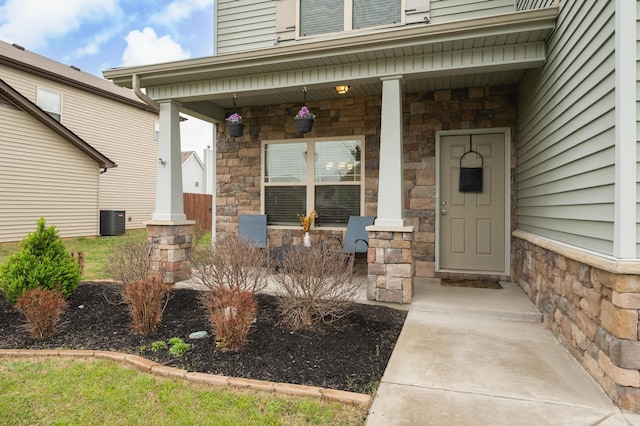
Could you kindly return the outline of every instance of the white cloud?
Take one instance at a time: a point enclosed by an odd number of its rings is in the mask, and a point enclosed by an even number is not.
[[[196,151],[202,159],[202,150],[208,146],[212,146],[213,142],[212,128],[212,124],[207,122],[190,116],[186,116],[187,120],[180,123],[181,141],[181,151]]]
[[[56,1],[44,0],[7,0],[0,8],[0,39],[8,42],[21,44],[29,49],[34,50],[46,45],[48,41],[63,37],[67,34],[77,30],[86,21],[98,21],[119,15],[118,0],[60,0]]]
[[[135,30],[130,32],[125,38],[127,42],[127,46],[122,56],[122,65],[125,66],[149,64],[186,59],[190,57],[189,51],[184,51],[180,45],[172,40],[170,36],[166,36],[158,37],[156,33],[152,28],[146,27],[142,32]]]
[[[99,53],[102,45],[112,38],[117,32],[116,30],[109,30],[102,32],[98,33],[93,36],[81,47],[75,50],[74,54],[78,57],[89,55],[95,55]]]
[[[200,9],[211,7],[211,0],[180,0],[178,1],[174,1],[166,5],[164,9],[150,17],[150,22],[151,22],[169,27],[173,26],[188,18],[194,12]]]

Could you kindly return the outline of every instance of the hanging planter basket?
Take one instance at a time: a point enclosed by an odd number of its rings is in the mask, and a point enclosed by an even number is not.
[[[315,120],[311,118],[296,118],[296,123],[297,131],[300,133],[307,133],[311,131],[313,127]]]
[[[240,123],[227,123],[227,125],[226,126],[230,137],[239,137],[243,135],[244,128],[244,124]]]

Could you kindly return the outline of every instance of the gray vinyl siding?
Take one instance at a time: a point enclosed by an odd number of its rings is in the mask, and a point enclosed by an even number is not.
[[[557,0],[517,0],[516,5],[516,11],[531,10],[541,8],[549,7]]]
[[[217,5],[216,27],[217,41],[217,54],[221,54],[245,50],[249,50],[273,47],[276,37],[275,29],[276,25],[276,1],[270,0],[218,0]]]
[[[23,111],[10,107],[5,104],[0,104],[0,151],[2,155],[0,162],[0,242],[18,241],[34,231],[38,219],[43,216],[49,225],[55,225],[62,237],[72,237],[98,234],[98,191],[99,169],[97,164],[78,149]]]
[[[150,220],[155,207],[155,198],[157,171],[157,143],[154,139],[155,123],[158,119],[157,114],[126,105],[109,99],[23,72],[0,66],[0,77],[30,100],[35,103],[37,87],[40,86],[62,94],[62,110],[61,123],[85,141],[117,164],[117,167],[99,175],[99,188],[94,195],[99,202],[99,210],[126,210],[126,217],[131,217],[131,221],[126,221],[126,229],[144,228],[143,222]],[[74,172],[73,168],[63,169],[73,177]],[[98,235],[98,229],[83,235]],[[99,226],[99,217],[91,217],[95,221],[95,226]],[[54,133],[48,130],[50,139]],[[0,140],[5,140],[1,133]],[[68,214],[76,214],[70,210]],[[0,206],[2,201],[0,193]]]
[[[507,13],[515,11],[515,0],[431,0],[430,5],[431,23],[440,23],[500,14]]]
[[[562,242],[609,255],[613,255],[614,201],[614,109],[615,105],[614,78],[614,2],[563,1],[560,5],[557,29],[548,44],[548,62],[540,69],[527,71],[520,85],[519,104],[519,121],[517,143],[518,228]]]

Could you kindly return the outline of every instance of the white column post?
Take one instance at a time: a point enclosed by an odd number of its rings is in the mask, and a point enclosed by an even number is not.
[[[631,232],[636,228],[636,154],[637,146],[636,121],[636,1],[616,0],[615,9],[615,165],[614,246],[613,244],[614,257],[636,259],[636,231]]]
[[[184,213],[182,180],[180,135],[179,120],[179,103],[169,100],[167,101],[159,101],[160,110],[159,114],[160,122],[158,156],[159,154],[155,212],[152,216],[152,221],[185,221],[187,217]]]
[[[375,225],[389,227],[404,227],[404,195],[403,152],[402,100],[401,75],[381,78],[382,82],[381,136],[380,145],[379,177],[378,190],[378,211]]]

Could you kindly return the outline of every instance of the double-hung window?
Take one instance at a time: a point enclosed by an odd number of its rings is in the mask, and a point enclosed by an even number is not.
[[[59,122],[61,118],[61,104],[62,98],[61,94],[48,90],[42,88],[38,88],[37,93],[37,105],[51,116]]]
[[[402,23],[402,0],[325,0],[321,2],[314,0],[300,0],[300,37],[346,31],[357,29]]]
[[[347,137],[343,138],[290,140],[284,141],[263,141],[263,206],[269,225],[299,226],[298,214],[307,214],[314,209],[319,213],[314,226],[345,226],[352,215],[361,215],[363,195],[364,168],[362,164],[363,154],[363,137]]]

